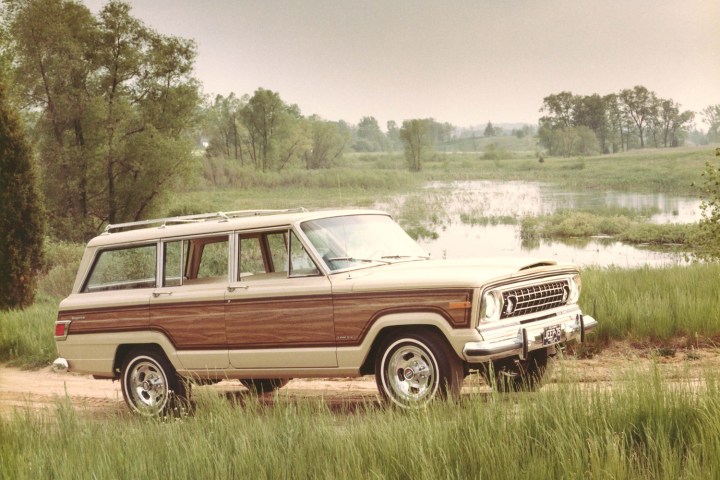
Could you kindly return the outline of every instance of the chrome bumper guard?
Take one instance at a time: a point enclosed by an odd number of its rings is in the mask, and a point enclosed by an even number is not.
[[[577,314],[568,318],[558,317],[520,327],[517,331],[517,335],[511,338],[505,338],[488,341],[466,343],[463,352],[465,360],[471,363],[481,363],[500,358],[517,355],[522,359],[527,358],[529,352],[573,340],[584,343],[586,334],[599,324],[595,319],[587,315]],[[559,340],[551,343],[544,343],[544,337],[545,327],[559,325],[562,333]]]

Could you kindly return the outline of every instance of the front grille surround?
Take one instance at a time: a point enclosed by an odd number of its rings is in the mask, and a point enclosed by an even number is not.
[[[504,319],[518,317],[548,310],[565,305],[567,303],[570,293],[570,288],[568,280],[559,280],[520,287],[502,291],[502,308],[500,319]]]

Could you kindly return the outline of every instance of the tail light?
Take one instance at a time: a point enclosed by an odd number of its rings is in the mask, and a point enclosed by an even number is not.
[[[55,324],[55,340],[65,340],[69,332],[69,328],[70,326],[71,320],[57,320]]]

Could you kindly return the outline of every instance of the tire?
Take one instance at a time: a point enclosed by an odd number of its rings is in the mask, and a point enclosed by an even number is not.
[[[437,398],[447,398],[458,400],[463,379],[463,371],[462,362],[439,335],[428,331],[394,335],[383,341],[379,348],[375,363],[375,376],[379,392],[385,401],[402,408],[421,408]]]
[[[540,386],[548,364],[548,354],[547,349],[541,349],[530,353],[527,359],[521,360],[518,358],[512,358],[499,360],[492,362],[492,370],[486,370],[485,375],[487,381],[495,388],[501,392],[534,391]]]
[[[278,378],[274,379],[243,379],[239,381],[252,392],[259,394],[270,393],[286,385],[290,380],[290,378]]]
[[[154,349],[140,348],[132,351],[125,359],[121,373],[121,387],[124,399],[133,412],[147,416],[165,416],[170,414],[181,413],[188,405],[188,386],[175,370],[163,353]]]

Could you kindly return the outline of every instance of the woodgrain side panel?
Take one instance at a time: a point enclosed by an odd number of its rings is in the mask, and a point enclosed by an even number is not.
[[[133,330],[147,328],[149,324],[149,308],[147,304],[128,307],[100,308],[91,308],[60,312],[58,318],[61,321],[71,321],[69,331],[70,334],[111,332]]]
[[[225,321],[225,306],[223,301],[209,302],[185,303],[154,305],[151,310],[150,322],[153,327],[166,333],[177,349],[181,350],[193,348],[205,349],[226,348]]]
[[[380,316],[391,313],[420,312],[433,312],[443,316],[452,328],[467,328],[470,324],[472,290],[442,290],[433,292],[385,292],[336,295],[334,302],[336,339],[338,346],[359,345],[372,325]]]
[[[332,297],[329,295],[277,298],[233,300],[226,305],[226,326],[228,345],[229,349],[256,349],[265,348],[334,346],[335,342],[333,319]]]

